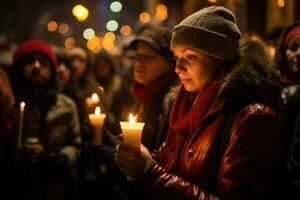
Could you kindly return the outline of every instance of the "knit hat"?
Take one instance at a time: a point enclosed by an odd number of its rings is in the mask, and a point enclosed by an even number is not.
[[[292,39],[296,37],[294,36],[299,36],[300,34],[300,26],[296,26],[294,27],[290,30],[288,32],[283,42],[284,47],[287,48]]]
[[[236,22],[234,14],[229,10],[223,7],[219,6],[212,6],[200,10],[197,12],[189,16],[173,28],[173,32],[171,44],[171,50],[176,44],[186,45],[193,49],[198,50],[203,53],[214,57],[220,59],[229,61],[234,59],[238,54],[239,44],[239,39],[241,38],[241,34]]]
[[[57,65],[57,61],[55,53],[54,53],[49,45],[45,42],[41,40],[37,39],[30,39],[21,44],[18,48],[14,54],[14,58],[13,65],[14,65],[24,56],[34,52],[38,53],[42,53],[48,57],[50,61],[53,65],[55,68]]]
[[[83,60],[87,60],[88,59],[88,55],[86,51],[81,47],[80,46],[76,46],[72,48],[67,51],[67,55],[70,57],[77,56],[83,59]]]
[[[129,44],[129,47],[134,50],[136,50],[138,43],[141,42],[145,43],[160,54],[161,56],[170,61],[173,61],[173,54],[171,50],[170,49],[170,45],[172,34],[172,30],[169,28],[165,26],[157,25],[147,25],[143,27],[142,28],[135,39]]]

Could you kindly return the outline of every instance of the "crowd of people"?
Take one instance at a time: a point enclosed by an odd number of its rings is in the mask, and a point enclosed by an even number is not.
[[[1,163],[0,173],[3,196],[28,200],[51,199],[90,199],[94,198],[118,200],[143,199],[211,199],[300,199],[300,23],[296,22],[281,29],[275,53],[270,53],[267,41],[247,39],[240,31],[234,14],[225,7],[213,6],[199,10],[183,20],[172,29],[164,25],[148,24],[141,28],[118,59],[103,51],[93,56],[82,46],[76,46],[70,49],[53,50],[48,42],[32,37],[20,44],[14,52],[12,63],[0,67],[0,141]],[[119,122],[128,120],[129,112],[138,117],[137,121],[145,123],[141,135],[141,145],[131,146]],[[92,113],[99,117],[97,109],[106,115],[100,127],[96,128]]]

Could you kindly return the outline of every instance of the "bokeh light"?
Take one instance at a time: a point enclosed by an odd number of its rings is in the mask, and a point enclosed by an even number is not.
[[[115,20],[111,20],[107,22],[106,26],[107,30],[112,31],[116,31],[118,28],[118,22]]]
[[[277,0],[277,5],[282,8],[283,7],[285,6],[285,1],[283,0]]]
[[[65,34],[69,31],[69,27],[68,24],[64,23],[59,26],[59,31],[61,34]]]
[[[95,32],[94,29],[90,28],[86,28],[88,29],[85,29],[83,33],[83,37],[88,40],[94,37],[95,36]]]
[[[156,15],[155,15],[158,20],[161,21],[162,21],[168,18],[168,11],[167,6],[163,4],[159,4],[158,6],[157,4],[156,11]]]
[[[111,3],[110,7],[111,11],[116,12],[120,12],[122,9],[122,5],[119,1],[115,1]]]
[[[149,22],[151,17],[150,18],[150,14],[146,12],[142,12],[139,16],[140,21],[144,23],[145,23]]]
[[[53,32],[57,29],[58,25],[56,21],[50,21],[47,25],[47,27],[48,31]]]
[[[108,40],[112,42],[114,42],[116,38],[116,35],[112,32],[107,32],[106,34],[105,32],[104,39],[104,40]]]
[[[130,26],[128,25],[123,25],[120,30],[121,34],[124,36],[129,36],[131,34],[132,30]]]
[[[87,18],[89,14],[89,12],[87,8],[82,5],[78,4],[79,5],[74,6],[72,10],[73,15],[76,17],[78,21],[85,21]]]
[[[75,40],[71,37],[67,38],[66,37],[65,43],[64,43],[66,48],[69,49],[74,47],[75,45]]]

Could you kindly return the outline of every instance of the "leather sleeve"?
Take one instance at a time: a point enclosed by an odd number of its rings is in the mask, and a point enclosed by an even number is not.
[[[194,185],[175,175],[168,172],[158,165],[155,166],[147,177],[147,181],[153,190],[150,195],[154,195],[158,193],[160,197],[172,197],[172,199],[205,199],[209,200],[224,199],[262,199],[270,192],[274,185],[274,180],[280,173],[280,168],[279,163],[284,163],[282,154],[282,133],[279,122],[273,113],[257,113],[253,111],[245,110],[239,113],[234,123],[230,140],[227,148],[221,161],[217,184],[216,193],[211,193],[202,189],[198,186]]]

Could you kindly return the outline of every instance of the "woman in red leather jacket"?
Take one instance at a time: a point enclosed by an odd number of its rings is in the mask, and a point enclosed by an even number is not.
[[[213,6],[201,10],[191,15],[174,27],[172,38],[171,47],[176,58],[176,71],[182,83],[179,88],[172,106],[168,133],[155,158],[151,157],[149,152],[142,144],[140,149],[135,149],[122,140],[117,147],[115,157],[115,162],[123,173],[137,181],[137,185],[143,199],[268,199],[279,193],[278,187],[282,177],[285,163],[285,141],[277,112],[280,87],[275,74],[269,67],[270,63],[264,45],[255,41],[239,44],[241,34],[237,26],[233,13],[226,8]]]

